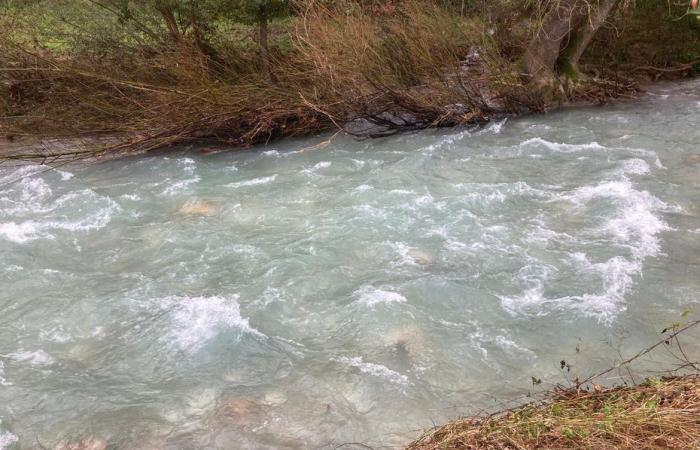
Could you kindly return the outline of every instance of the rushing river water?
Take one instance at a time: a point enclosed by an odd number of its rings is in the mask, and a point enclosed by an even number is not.
[[[0,449],[54,447],[60,442],[88,442],[123,449],[333,448],[344,441],[393,446],[408,442],[423,428],[481,408],[492,409],[533,389],[531,377],[543,378],[543,387],[600,369],[658,339],[661,328],[700,301],[700,82],[658,88],[639,101],[601,108],[583,108],[495,123],[481,130],[453,129],[358,142],[340,137],[324,148],[313,148],[321,139],[286,141],[250,151],[206,155],[184,151],[53,170],[35,166],[0,169]],[[570,371],[560,369],[561,358],[572,364]]]

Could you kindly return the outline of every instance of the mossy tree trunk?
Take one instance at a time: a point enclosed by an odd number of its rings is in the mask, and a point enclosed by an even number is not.
[[[563,45],[571,32],[578,29],[587,15],[587,4],[585,0],[559,0],[545,16],[540,27],[528,46],[523,59],[524,68],[531,81],[539,85],[552,85],[557,81],[556,67]]]
[[[562,52],[557,63],[560,73],[568,79],[573,80],[581,79],[585,78],[579,67],[579,63],[582,56],[599,29],[606,21],[615,7],[619,4],[619,0],[599,0],[597,7],[593,8],[581,27],[571,34],[568,44]]]

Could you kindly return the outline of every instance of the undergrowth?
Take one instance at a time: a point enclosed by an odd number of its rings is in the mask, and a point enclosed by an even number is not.
[[[553,398],[545,404],[525,406],[501,415],[457,421],[431,431],[409,446],[407,450],[482,449],[684,449],[700,448],[700,379],[696,374],[687,376],[648,380],[645,384],[633,387],[599,388],[589,391],[572,389],[555,392]]]
[[[82,0],[32,1],[37,6],[0,8],[0,96],[0,136],[10,140],[23,137],[56,138],[109,135],[118,137],[92,151],[141,150],[196,140],[246,146],[281,137],[313,133],[332,128],[363,136],[389,134],[398,131],[485,121],[497,115],[548,109],[548,96],[523,82],[519,60],[538,21],[538,2],[408,0],[400,2],[341,0],[331,2],[310,0],[295,2],[291,15],[271,21],[269,35],[270,77],[263,76],[255,27],[221,18],[184,29],[182,42],[168,42],[165,26],[144,9],[136,9],[129,21],[94,5],[102,2]],[[634,93],[636,74],[653,73],[655,77],[694,73],[700,48],[696,23],[677,19],[685,10],[678,4],[669,9],[665,2],[639,2],[643,7],[620,9],[584,62],[598,76],[569,90],[567,97],[597,102]],[[675,37],[651,42],[651,29]],[[683,71],[673,72],[679,63]]]
[[[685,320],[691,311],[687,310],[682,313],[683,321],[671,324],[662,330],[660,340],[612,367],[566,385],[558,385],[539,399],[515,408],[464,418],[430,430],[408,446],[406,450],[426,450],[507,449],[518,450],[541,449],[646,449],[651,450],[700,448],[700,364],[696,361],[697,346],[688,347],[679,337],[696,329],[700,320]],[[648,378],[641,384],[636,384],[632,372],[632,365],[643,357],[662,350],[671,357],[675,364],[663,376]],[[615,371],[619,371],[622,385],[603,387],[596,381]],[[571,370],[566,361],[561,361],[561,369]],[[541,384],[543,380],[532,377],[533,386]]]

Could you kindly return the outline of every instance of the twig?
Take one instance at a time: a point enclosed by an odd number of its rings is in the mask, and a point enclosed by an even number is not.
[[[674,338],[685,331],[700,324],[700,320],[695,320],[688,323],[675,331],[668,336],[649,347],[639,352],[633,356],[610,368],[592,375],[577,384],[579,387],[593,380],[611,372],[627,364],[628,364],[642,356],[649,353],[659,346],[667,344],[666,342]]]

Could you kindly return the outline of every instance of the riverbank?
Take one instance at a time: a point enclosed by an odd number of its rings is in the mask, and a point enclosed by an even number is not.
[[[695,355],[697,347],[685,348],[679,337],[696,328],[700,321],[694,320],[683,323],[677,322],[661,330],[662,339],[612,367],[582,379],[576,376],[572,385],[566,386],[558,385],[545,393],[537,400],[494,413],[462,418],[429,430],[408,446],[405,450],[470,449],[635,449],[677,449],[700,448],[700,371],[697,363],[688,355]],[[633,366],[639,359],[658,350],[665,350],[677,359],[673,369],[666,372],[655,370],[656,376],[649,377],[639,384],[635,380]],[[614,372],[618,372],[618,382],[609,386],[602,386],[599,381]],[[563,359],[560,363],[561,370],[570,373],[572,366]],[[542,384],[542,380],[532,376],[533,389]],[[687,317],[690,313],[688,309],[681,317]]]
[[[138,132],[126,133],[107,133],[101,134],[89,134],[77,137],[71,135],[56,137],[30,133],[18,136],[12,134],[0,137],[0,160],[10,165],[22,165],[27,163],[57,165],[69,164],[73,162],[88,163],[99,162],[158,151],[165,151],[169,148],[181,149],[188,148],[199,154],[210,154],[250,147],[246,144],[226,142],[219,142],[210,138],[196,137],[183,138],[170,142],[152,141],[150,136]],[[548,105],[543,111],[535,111],[528,110],[507,112],[502,109],[492,111],[491,115],[481,115],[452,123],[451,126],[465,126],[484,127],[492,122],[532,114],[541,114],[569,108],[595,106],[612,102],[638,99],[650,89],[671,82],[665,79],[659,82],[651,82],[644,77],[636,81],[629,80],[623,89],[597,97],[589,92],[589,96]],[[403,131],[414,131],[421,128],[405,127],[383,127],[365,118],[358,118],[349,122],[318,129],[307,133],[301,132],[296,137],[318,134],[322,140],[310,148],[323,148],[340,134],[352,136],[358,139],[375,138]]]
[[[389,138],[359,141],[340,135],[321,150],[310,150],[324,138],[282,140],[256,150],[202,155],[179,148],[100,164],[64,165],[57,170],[28,166],[0,170],[0,249],[1,277],[0,378],[0,435],[16,436],[19,448],[94,440],[116,449],[163,448],[336,448],[343,443],[360,442],[374,448],[401,448],[419,436],[420,430],[483,410],[496,411],[552,388],[606,369],[660,340],[659,332],[685,320],[684,310],[696,311],[700,288],[697,143],[700,139],[700,84],[696,81],[655,87],[641,99],[501,121],[481,129],[459,128],[406,133]],[[659,352],[635,363],[632,372],[637,383],[659,368],[675,368],[683,354],[662,342]],[[696,334],[683,337],[684,352],[696,362],[700,345]],[[628,373],[624,368],[601,377],[599,385],[610,386]]]
[[[643,384],[632,387],[618,387],[603,389],[597,385],[591,390],[570,389],[554,391],[549,399],[543,403],[528,405],[498,415],[462,419],[431,430],[408,446],[408,450],[483,449],[680,449],[700,448],[700,379],[697,374],[685,376],[648,380]]]
[[[580,62],[581,73],[576,77],[563,76],[554,86],[535,83],[524,73],[523,58],[532,36],[537,33],[547,9],[501,2],[457,6],[419,0],[369,5],[350,1],[300,4],[282,19],[270,21],[264,61],[260,57],[258,31],[242,22],[204,14],[197,22],[180,11],[181,28],[168,31],[157,12],[146,8],[123,12],[66,2],[57,10],[49,6],[1,11],[0,26],[12,32],[0,37],[0,134],[11,140],[52,141],[79,136],[117,136],[108,143],[87,139],[90,149],[72,158],[108,153],[138,152],[193,142],[243,148],[277,139],[335,130],[361,137],[384,136],[401,131],[482,123],[497,117],[550,110],[566,103],[598,103],[633,96],[641,82],[694,76],[699,70],[700,44],[697,21],[685,16],[685,6],[641,2],[635,7],[619,7],[597,33]],[[48,151],[49,157],[68,151],[59,148]],[[177,39],[168,36],[179,29]]]

